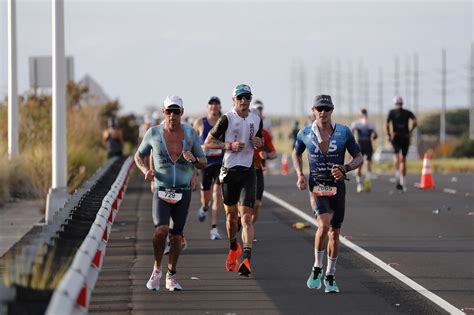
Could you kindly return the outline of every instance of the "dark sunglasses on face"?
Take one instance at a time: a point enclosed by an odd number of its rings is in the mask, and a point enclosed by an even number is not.
[[[333,110],[333,108],[328,106],[320,106],[316,107],[316,110],[319,112],[326,111],[324,112],[329,112]]]
[[[172,115],[170,114],[172,113],[176,115],[180,115],[181,114],[181,110],[178,108],[174,108],[170,109],[165,109],[165,113],[168,115]]]
[[[239,101],[243,99],[244,97],[246,100],[250,100],[252,99],[252,95],[250,94],[243,94],[236,96],[237,100],[239,100]]]

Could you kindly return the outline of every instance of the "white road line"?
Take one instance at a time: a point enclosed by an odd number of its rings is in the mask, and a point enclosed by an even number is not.
[[[443,309],[451,314],[464,314],[463,312],[448,302],[433,293],[390,266],[364,249],[355,244],[344,237],[340,238],[341,243],[373,263],[387,272],[399,280]],[[311,216],[274,195],[264,190],[264,197],[265,197],[276,203],[310,223],[316,226],[316,220]]]
[[[444,187],[443,192],[452,194],[456,194],[457,192],[455,189],[445,188]]]

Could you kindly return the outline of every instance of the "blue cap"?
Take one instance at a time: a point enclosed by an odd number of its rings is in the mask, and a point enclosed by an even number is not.
[[[244,84],[240,84],[236,86],[233,91],[233,96],[238,96],[242,94],[252,94],[250,86]]]

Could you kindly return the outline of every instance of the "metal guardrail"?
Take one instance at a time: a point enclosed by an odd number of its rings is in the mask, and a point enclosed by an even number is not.
[[[97,225],[96,218],[105,215],[100,210],[111,201],[109,192],[113,191],[116,199],[119,195],[114,186],[120,177],[126,183],[130,170],[134,162],[130,156],[128,159],[122,158],[114,158],[109,160],[87,181],[77,190],[73,194],[64,206],[55,215],[51,224],[43,226],[41,230],[30,243],[22,247],[20,255],[10,258],[0,283],[0,314],[44,314],[53,293],[66,273],[75,262],[74,258],[84,241],[88,241],[89,232]],[[127,185],[122,184],[120,196],[121,198]],[[124,168],[128,169],[125,176],[119,177],[124,173]],[[109,207],[113,206],[113,202]]]

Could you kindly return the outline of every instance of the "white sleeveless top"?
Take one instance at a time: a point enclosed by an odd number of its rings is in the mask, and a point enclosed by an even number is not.
[[[260,116],[250,112],[246,118],[243,118],[238,115],[234,107],[231,111],[225,114],[228,120],[228,127],[225,133],[225,142],[233,142],[237,141],[245,143],[245,146],[243,150],[239,152],[234,152],[230,150],[225,151],[223,162],[223,167],[230,168],[237,166],[251,167],[253,162],[254,149],[252,139],[257,133],[260,127]]]

